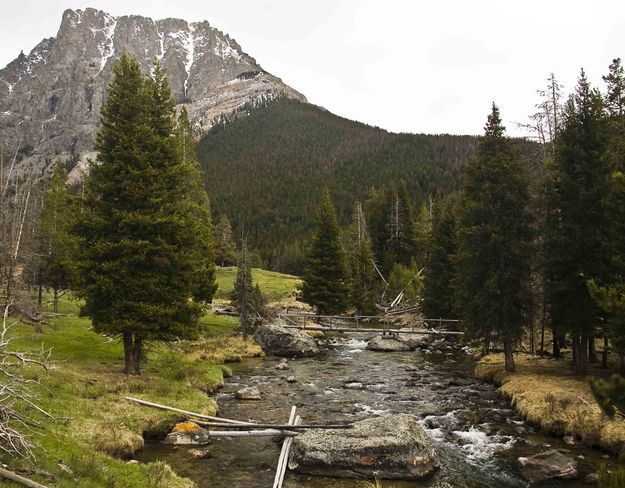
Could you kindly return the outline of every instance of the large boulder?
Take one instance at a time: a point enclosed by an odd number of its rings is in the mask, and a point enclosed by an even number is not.
[[[404,351],[408,351],[412,350],[409,344],[402,341],[398,338],[393,336],[388,336],[377,335],[368,341],[366,348],[370,350],[377,351],[385,352]]]
[[[422,478],[434,472],[440,465],[438,457],[427,435],[415,417],[405,414],[399,414],[390,416],[368,419],[356,422],[348,429],[312,429],[294,438],[288,467],[297,472],[314,475],[353,478],[373,478],[375,473],[382,479],[404,479],[409,480]]]
[[[433,338],[432,334],[405,333],[398,333],[398,339],[402,342],[406,344],[412,349],[420,349],[427,348],[432,342]]]
[[[260,346],[264,352],[268,355],[287,357],[301,357],[317,355],[320,352],[315,340],[303,331],[299,329],[287,328],[285,322],[281,320],[277,320],[271,323],[264,323],[257,327],[254,333],[254,339]]]
[[[551,479],[574,479],[578,477],[577,462],[573,459],[568,457],[556,450],[552,449],[526,458],[522,457],[518,458],[522,473],[527,480],[531,482],[538,482]]]
[[[166,437],[162,442],[166,444],[183,445],[203,445],[209,443],[210,439],[207,430],[202,428],[193,422],[187,421],[177,424],[171,432]]]

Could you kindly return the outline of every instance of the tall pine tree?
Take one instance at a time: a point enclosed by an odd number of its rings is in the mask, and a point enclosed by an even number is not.
[[[423,301],[422,308],[426,317],[437,318],[451,318],[455,316],[453,309],[454,296],[451,285],[454,275],[454,267],[452,258],[456,250],[456,237],[455,233],[456,227],[453,201],[449,198],[434,207],[434,211],[431,240],[429,246],[430,252],[428,258],[424,282]]]
[[[168,82],[157,64],[150,79],[143,79],[137,60],[123,55],[114,67],[114,77],[107,90],[107,98],[101,113],[101,128],[96,137],[97,164],[93,164],[86,185],[85,203],[75,230],[81,241],[79,257],[82,281],[78,291],[85,301],[81,314],[90,317],[96,331],[109,335],[121,335],[123,340],[126,374],[139,374],[143,341],[194,337],[197,333],[201,306],[189,299],[198,293],[201,278],[205,271],[200,254],[208,251],[205,224],[199,216],[198,184],[192,183],[198,176],[185,157],[181,134],[176,126],[175,109]]]
[[[604,230],[605,216],[603,199],[606,194],[609,171],[605,155],[606,144],[603,117],[603,104],[599,92],[592,88],[582,70],[575,92],[568,101],[561,130],[557,137],[554,158],[553,176],[547,197],[548,213],[545,239],[547,283],[553,328],[558,331],[570,331],[574,365],[578,373],[584,373],[587,367],[589,343],[594,337],[598,321],[599,311],[588,290],[587,280],[597,278],[602,281],[605,276],[605,256],[599,237]]]
[[[500,340],[504,346],[506,371],[514,371],[513,344],[520,338],[530,300],[528,285],[529,275],[529,260],[531,237],[528,207],[529,201],[526,178],[515,149],[505,133],[497,107],[494,103],[485,128],[485,134],[469,163],[459,208],[458,248],[455,258],[456,269],[455,286],[458,311],[464,321],[467,334],[487,340]]]
[[[238,267],[231,298],[233,304],[239,313],[240,317],[240,323],[243,336],[246,340],[250,331],[253,318],[255,297],[254,292],[251,266],[250,266],[247,243],[246,239],[242,239],[241,245],[241,249],[238,260]]]
[[[329,191],[326,187],[322,193],[321,197],[315,216],[313,233],[302,279],[301,292],[301,300],[316,308],[318,314],[337,314],[346,311],[348,300],[348,280],[344,254],[340,240],[340,233],[335,210],[332,203]]]
[[[41,285],[53,288],[53,310],[57,313],[59,290],[68,289],[75,279],[75,265],[74,258],[76,251],[76,241],[70,232],[70,225],[72,214],[72,206],[69,193],[66,185],[67,175],[63,161],[58,161],[44,197],[40,218],[39,242],[41,261],[39,274]]]

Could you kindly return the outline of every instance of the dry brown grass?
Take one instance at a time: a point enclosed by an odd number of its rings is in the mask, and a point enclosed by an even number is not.
[[[502,393],[511,399],[512,404],[527,421],[540,427],[544,432],[559,435],[573,435],[590,445],[595,445],[607,450],[625,455],[625,421],[621,419],[610,419],[602,413],[585,378],[574,374],[567,361],[561,360],[543,359],[524,354],[515,355],[517,371],[513,373],[505,373],[503,354],[492,354],[481,359],[476,368],[476,376],[481,379],[498,384]]]

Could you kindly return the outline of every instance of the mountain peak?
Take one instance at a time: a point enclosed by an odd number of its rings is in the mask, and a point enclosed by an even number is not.
[[[94,137],[99,127],[99,113],[105,97],[105,90],[112,77],[112,63],[124,52],[138,59],[145,74],[150,73],[154,60],[160,61],[170,82],[175,100],[186,105],[198,137],[223,116],[239,112],[245,105],[263,103],[276,97],[285,96],[305,101],[305,97],[262,69],[255,59],[248,55],[234,39],[213,27],[206,21],[189,23],[185,20],[172,18],[158,20],[136,15],[114,17],[100,9],[64,10],[57,37],[42,40],[28,55],[22,54],[0,71],[0,140],[5,141],[5,150],[12,153],[21,145],[21,160],[16,172],[30,170],[43,171],[54,159],[63,158],[77,163],[91,156]]]

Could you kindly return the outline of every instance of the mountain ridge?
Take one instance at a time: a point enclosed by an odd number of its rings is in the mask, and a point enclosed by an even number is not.
[[[186,105],[198,138],[226,115],[231,116],[246,106],[263,104],[277,97],[285,96],[305,101],[305,97],[265,70],[228,35],[210,25],[209,21],[193,22],[172,18],[156,20],[136,15],[115,17],[101,10],[88,8],[84,10],[65,10],[57,36],[43,40],[27,55],[22,52],[0,72],[0,140],[6,154],[19,153],[14,175],[18,177],[29,172],[43,173],[53,160],[59,158],[70,160],[76,178],[84,168],[87,158],[93,158],[92,144],[99,125],[99,112],[104,100],[106,87],[111,79],[113,62],[123,51],[139,59],[143,72],[148,74],[155,59],[161,63],[172,87],[172,94],[177,103]]]

